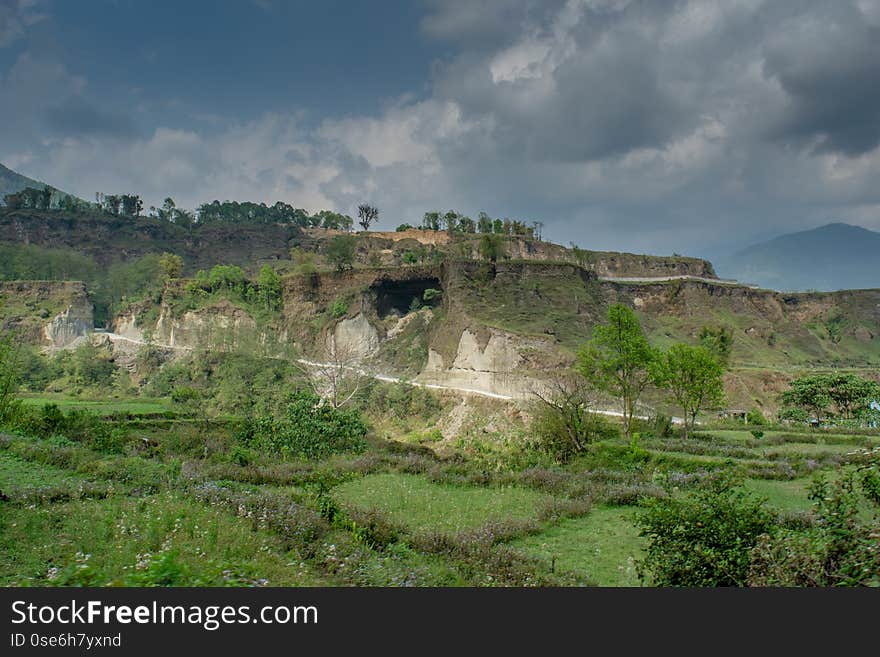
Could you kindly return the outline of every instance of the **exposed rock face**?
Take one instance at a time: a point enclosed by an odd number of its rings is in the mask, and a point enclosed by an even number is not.
[[[134,312],[130,312],[119,316],[113,321],[113,328],[115,333],[122,336],[139,342],[144,340],[144,335],[142,330],[138,326],[136,316]]]
[[[538,381],[535,367],[539,363],[532,363],[527,354],[547,347],[541,339],[523,337],[490,328],[488,339],[482,344],[477,334],[469,329],[464,329],[461,334],[455,356],[451,364],[447,367],[442,354],[429,348],[427,365],[417,379],[424,382],[463,388],[515,398],[527,398]]]
[[[83,283],[74,281],[0,281],[0,331],[11,330],[27,343],[53,349],[66,348],[79,341],[94,329],[93,306],[89,300]]]
[[[521,359],[519,354],[511,338],[498,332],[493,331],[487,344],[481,349],[475,334],[466,329],[461,336],[456,357],[452,365],[452,369],[459,369],[483,372],[511,372],[515,370]]]
[[[72,346],[86,337],[94,329],[93,314],[93,308],[91,304],[86,302],[72,304],[65,310],[54,317],[44,328],[44,338],[50,347],[58,349]]]
[[[155,328],[154,336],[157,342],[172,347],[182,347],[193,348],[209,344],[220,350],[234,347],[238,343],[251,337],[258,339],[255,321],[247,312],[227,301],[223,300],[211,306],[194,311],[188,311],[179,316],[174,316],[168,305],[163,305]]]
[[[330,338],[333,347],[339,355],[359,360],[373,355],[378,349],[380,340],[377,330],[372,326],[363,313],[359,313],[354,317],[345,319],[337,324]]]

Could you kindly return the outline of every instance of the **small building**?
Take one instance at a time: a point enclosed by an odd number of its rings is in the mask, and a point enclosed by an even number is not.
[[[725,409],[718,412],[718,417],[721,419],[733,419],[742,421],[743,423],[747,423],[748,411],[741,409]]]

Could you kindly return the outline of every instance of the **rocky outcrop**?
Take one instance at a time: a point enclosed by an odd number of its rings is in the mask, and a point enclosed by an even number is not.
[[[345,319],[337,323],[329,339],[331,343],[328,347],[332,348],[337,355],[356,360],[361,360],[373,355],[378,350],[380,341],[378,331],[370,323],[363,313],[359,313],[353,317]]]
[[[93,306],[88,302],[72,304],[62,312],[55,316],[44,328],[44,336],[45,340],[51,348],[60,349],[73,346],[86,338],[92,331],[94,327],[93,316]]]
[[[549,356],[550,343],[540,338],[530,338],[492,329],[488,330],[488,336],[481,341],[479,333],[466,328],[461,332],[453,362],[446,362],[442,354],[429,348],[427,364],[417,379],[422,382],[462,388],[516,398],[528,398],[532,390],[541,378],[539,371],[543,365],[532,356],[546,350]]]
[[[139,327],[136,314],[133,310],[117,316],[113,321],[112,326],[114,333],[136,342],[140,342],[144,340],[144,335],[143,330]]]
[[[258,340],[256,322],[246,311],[225,300],[221,300],[213,305],[175,315],[167,304],[163,304],[153,332],[153,338],[156,343],[170,347],[185,348],[203,347],[207,345],[220,350],[232,349],[238,344],[251,339]]]
[[[20,281],[0,281],[0,331],[11,330],[28,343],[52,349],[66,348],[80,341],[92,331],[94,326],[93,307],[88,297],[83,283],[72,281]]]

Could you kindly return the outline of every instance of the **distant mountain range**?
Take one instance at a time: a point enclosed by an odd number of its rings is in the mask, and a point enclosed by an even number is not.
[[[727,257],[717,259],[714,266],[720,276],[783,291],[795,291],[814,290],[825,291],[845,289],[880,288],[880,233],[844,223],[832,223],[814,229],[787,234],[743,249]]]

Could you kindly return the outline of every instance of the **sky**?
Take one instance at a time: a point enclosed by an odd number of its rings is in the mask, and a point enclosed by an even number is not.
[[[543,221],[545,238],[593,249],[713,256],[783,233],[839,221],[880,229],[880,0],[645,0],[325,0],[318,2],[271,0],[0,0],[0,163],[89,200],[97,193],[140,193],[149,207],[170,196],[183,208],[214,200],[284,201],[311,211],[328,208],[354,215],[357,204],[368,201],[380,208],[380,229],[418,221],[427,209]]]

